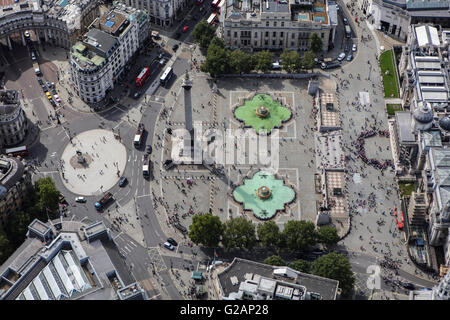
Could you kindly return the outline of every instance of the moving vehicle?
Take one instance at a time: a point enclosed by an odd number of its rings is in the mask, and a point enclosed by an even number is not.
[[[216,7],[217,7],[220,1],[221,0],[214,0],[211,2],[211,6],[215,8]]]
[[[146,148],[146,152],[149,154],[153,153],[152,152],[152,146],[151,145],[147,145]]]
[[[352,48],[352,52],[356,52],[357,50],[357,45],[355,44],[353,44]]]
[[[152,37],[156,38],[154,39],[159,39],[160,35],[159,37],[159,32],[156,31],[152,31],[151,36],[152,34]]]
[[[217,13],[212,13],[207,20],[207,23],[211,25],[214,23],[217,17]]]
[[[173,74],[173,69],[170,67],[168,67],[164,72],[161,77],[160,80],[160,82],[162,86],[166,86],[166,85],[171,78]]]
[[[177,44],[175,44],[172,46],[172,50],[175,51],[178,49],[179,45]]]
[[[37,62],[33,62],[33,67],[35,74],[39,76],[40,74],[41,76],[41,72],[39,66]]]
[[[164,59],[163,57],[159,62],[161,66],[165,65],[166,61],[165,57]]]
[[[340,64],[338,63],[322,63],[320,67],[322,67],[320,68],[324,70],[326,69],[330,69],[340,67]]]
[[[171,237],[167,239],[167,243],[168,242],[174,246],[177,246],[178,245],[176,241],[172,238]]]
[[[182,32],[184,33],[188,31],[189,30],[189,26],[185,26],[182,28]]]
[[[337,59],[339,61],[345,60],[344,59],[346,55],[343,51],[342,53],[340,53]]]
[[[187,229],[185,227],[178,223],[177,223],[173,225],[175,226],[174,227],[181,231],[183,233],[187,233]]]
[[[39,84],[42,86],[43,84],[43,82],[41,77],[38,77],[37,79]]]
[[[141,144],[143,135],[145,131],[145,128],[143,123],[139,123],[135,136],[134,141],[134,145],[135,147],[139,147]]]
[[[113,200],[113,196],[112,193],[108,192],[98,201],[94,203],[94,205],[97,211],[99,211],[103,209],[109,202]]]
[[[61,100],[58,95],[54,95],[53,98],[55,101],[59,103],[60,101],[61,103]]]
[[[27,147],[28,146],[21,146],[17,147],[5,149],[5,153],[6,155],[15,156],[20,156],[25,157],[29,155],[29,153]]]
[[[137,87],[141,87],[145,82],[149,76],[150,74],[150,70],[148,67],[144,67],[139,74],[136,79],[136,85]]]
[[[75,202],[84,203],[87,201],[85,197],[80,196],[75,198]]]
[[[127,178],[123,176],[119,179],[119,187],[123,187],[127,182]]]
[[[276,63],[275,61],[272,65],[272,69],[277,70],[281,69],[281,66],[279,62],[277,61]]]
[[[346,38],[350,38],[351,36],[351,30],[349,25],[345,25],[345,34]]]
[[[164,57],[163,53],[161,53],[158,55],[158,59],[162,59]]]
[[[31,51],[31,58],[33,61],[37,60],[37,59],[36,55],[34,51]]]
[[[30,35],[29,31],[25,31],[24,34],[24,35],[26,39],[30,39]]]
[[[346,25],[348,25],[348,20],[345,18],[343,18],[343,23]]]
[[[166,242],[162,245],[164,245],[164,247],[172,251],[175,249],[173,245],[172,245],[168,242]]]
[[[353,59],[353,55],[350,53],[347,57],[348,58],[345,60],[350,61]]]
[[[141,95],[141,92],[139,91],[137,91],[133,94],[133,98],[136,99]]]
[[[143,174],[144,178],[148,178],[150,175],[150,158],[148,154],[144,154],[143,159]]]

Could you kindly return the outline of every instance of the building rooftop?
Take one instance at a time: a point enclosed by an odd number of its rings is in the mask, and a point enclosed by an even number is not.
[[[396,121],[398,132],[398,136],[400,143],[405,144],[411,143],[415,143],[416,139],[414,134],[411,129],[411,113],[408,111],[396,111],[395,114]]]
[[[114,36],[103,31],[98,29],[93,28],[86,33],[84,37],[84,43],[90,46],[92,50],[100,54],[103,58],[107,58],[110,54],[109,53],[112,48],[117,44],[118,40]]]
[[[335,300],[338,292],[338,281],[295,271],[289,268],[290,271],[296,274],[296,278],[292,278],[274,275],[274,270],[281,268],[239,258],[235,258],[231,264],[222,272],[218,276],[221,288],[224,296],[228,296],[239,291],[237,284],[250,280],[256,281],[260,283],[261,278],[267,278],[266,282],[262,282],[262,286],[271,287],[275,285],[269,282],[275,280],[281,284],[284,282],[288,285],[296,285],[305,287],[307,292],[319,294],[324,300]]]
[[[73,299],[120,299],[119,289],[132,286],[135,282],[113,242],[109,238],[88,242],[81,231],[88,226],[83,222],[58,219],[45,224],[40,221],[33,221],[29,228],[34,228],[43,231],[45,227],[50,228],[56,236],[50,244],[43,243],[36,238],[26,238],[25,242],[16,250],[0,268],[0,300],[50,300]],[[136,286],[137,290],[141,292],[140,286]],[[115,279],[113,286],[111,279]]]
[[[112,35],[117,36],[124,30],[129,23],[126,16],[116,10],[111,10],[99,18],[98,27],[102,30]]]
[[[0,185],[3,185],[7,189],[11,188],[15,184],[22,179],[23,174],[25,171],[25,165],[18,158],[2,156],[0,158]]]

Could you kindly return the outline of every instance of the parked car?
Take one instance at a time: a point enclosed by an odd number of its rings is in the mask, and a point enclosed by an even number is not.
[[[42,78],[40,77],[36,78],[38,79],[38,82],[42,87],[43,83]]]
[[[168,242],[174,246],[177,246],[178,245],[176,241],[172,238],[171,237],[167,239],[167,243]]]
[[[47,88],[45,84],[42,84],[41,87],[44,92],[48,91],[47,90]]]
[[[182,28],[182,32],[184,33],[188,31],[189,30],[189,26],[185,26]]]
[[[59,103],[60,101],[61,103],[61,100],[58,95],[54,95],[53,98],[55,101]]]
[[[173,245],[168,242],[166,242],[162,245],[164,245],[164,247],[172,251],[175,249]]]
[[[163,53],[161,53],[158,55],[158,59],[162,59],[164,57]]]
[[[76,197],[75,200],[77,202],[81,203],[85,203],[87,201],[85,197],[79,196],[80,197]]]
[[[53,95],[57,95],[56,89],[54,88],[53,87],[50,91]]]
[[[322,67],[320,68],[324,70],[326,69],[330,69],[340,67],[340,64],[338,63],[322,63],[320,67]]]
[[[127,182],[127,178],[123,176],[119,179],[119,187],[123,187]]]
[[[49,100],[49,101],[53,107],[56,107],[56,104],[54,100],[52,99]]]
[[[345,18],[343,18],[343,21],[346,26],[348,24],[348,20]]]
[[[346,52],[350,51],[350,44],[348,43],[346,43],[345,48],[345,52]]]
[[[353,55],[350,53],[347,57],[348,58],[345,60],[350,61],[353,59]]]
[[[163,57],[159,62],[161,66],[165,65],[166,61],[165,57],[164,59]]]
[[[337,59],[338,61],[342,61],[345,57],[347,55],[343,52],[341,53],[340,53]]]
[[[352,48],[352,52],[356,52],[357,50],[357,45],[355,44],[353,44]]]
[[[51,88],[51,83],[48,81],[46,81],[46,86],[50,88]]]
[[[146,148],[146,152],[149,154],[153,153],[152,152],[152,146],[151,145],[147,145]]]
[[[36,56],[37,55],[33,52],[35,51],[31,51],[31,58],[33,61],[37,59]]]
[[[177,44],[176,44],[172,46],[172,50],[175,51],[178,49],[179,45]]]

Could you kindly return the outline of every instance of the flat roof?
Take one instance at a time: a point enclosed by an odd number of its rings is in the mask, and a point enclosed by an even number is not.
[[[109,33],[116,35],[117,32],[127,18],[125,15],[115,10],[105,13],[99,20],[99,24],[101,29]]]
[[[438,84],[442,84],[446,81],[444,81],[444,76],[442,75],[438,76],[438,75],[433,76],[429,75],[422,75],[424,76],[419,75],[419,83],[429,83]]]
[[[118,40],[113,36],[101,30],[93,28],[86,34],[87,39],[86,37],[85,43],[87,43],[91,45],[93,50],[97,51],[104,54],[106,58],[108,52],[112,49]]]
[[[295,280],[283,277],[273,278],[273,270],[281,268],[239,258],[234,258],[233,262],[222,273],[218,274],[219,281],[225,296],[229,296],[233,292],[238,292],[239,288],[238,286],[232,284],[231,278],[236,277],[239,283],[246,281],[245,275],[250,273],[271,279],[275,279],[289,283],[295,283],[304,286],[308,292],[312,292],[320,294],[324,300],[335,300],[338,288],[338,281],[316,276],[309,274],[297,272],[297,279]]]
[[[440,46],[438,45],[440,44],[438,35],[437,28],[431,26],[425,25],[421,26],[415,27],[416,37],[417,42],[420,47],[428,45]]]
[[[416,141],[415,136],[412,132],[411,129],[411,113],[408,111],[397,111],[396,113],[395,111],[396,122],[398,130],[398,136],[401,143],[409,143],[414,142]]]
[[[286,2],[280,3],[280,1],[276,0],[269,0],[265,2],[261,2],[262,13],[263,12],[268,13],[273,12],[289,13],[289,2],[286,0]]]
[[[422,91],[422,96],[424,100],[433,101],[448,101],[448,95],[446,91]]]

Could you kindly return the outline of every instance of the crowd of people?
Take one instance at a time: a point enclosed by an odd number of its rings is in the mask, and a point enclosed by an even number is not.
[[[393,164],[391,160],[386,160],[382,162],[376,159],[371,159],[366,156],[365,147],[365,139],[372,137],[378,134],[379,136],[389,137],[389,130],[370,130],[361,133],[354,144],[357,149],[357,153],[358,157],[362,159],[365,164],[371,165],[378,169],[383,170],[389,166],[393,167]]]

